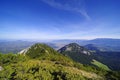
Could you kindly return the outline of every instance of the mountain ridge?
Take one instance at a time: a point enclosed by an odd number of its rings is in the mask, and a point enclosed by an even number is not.
[[[0,72],[0,79],[5,80],[3,79],[16,80],[24,80],[22,79],[31,80],[36,80],[34,79],[43,80],[89,80],[87,79],[94,80],[101,80],[112,79],[116,79],[120,78],[114,72],[109,71],[99,68],[97,68],[93,66],[88,65],[84,65],[80,63],[74,61],[70,58],[59,53],[52,48],[46,45],[42,44],[36,44],[32,46],[23,54],[0,54],[0,66],[1,64],[3,68]],[[33,56],[34,53],[34,58]],[[47,51],[49,52],[46,52]]]

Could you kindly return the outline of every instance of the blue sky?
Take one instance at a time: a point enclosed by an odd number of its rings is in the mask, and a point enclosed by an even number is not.
[[[0,39],[85,39],[104,38],[120,38],[120,0],[0,0]]]

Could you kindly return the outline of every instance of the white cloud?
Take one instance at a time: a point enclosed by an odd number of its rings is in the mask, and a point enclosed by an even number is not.
[[[90,17],[85,9],[84,0],[60,0],[65,2],[61,3],[63,2],[59,2],[56,0],[41,0],[44,2],[53,7],[60,9],[71,11],[79,13],[84,16],[87,20],[90,20]]]

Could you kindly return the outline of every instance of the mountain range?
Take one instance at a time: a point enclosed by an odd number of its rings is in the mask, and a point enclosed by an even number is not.
[[[84,61],[84,63],[90,63],[87,61],[88,59],[91,63],[93,59],[94,56],[94,60],[99,61],[97,62],[101,62],[109,67],[110,69],[115,70],[120,70],[120,64],[117,63],[120,63],[120,50],[119,52],[120,44],[120,39],[116,39],[102,38],[98,38],[100,39],[88,40],[77,40],[79,39],[73,40],[68,39],[66,40],[56,40],[44,42],[44,43],[48,45],[56,50],[60,50],[63,46],[64,47],[69,44],[72,43],[77,43],[77,45],[81,46],[79,47],[83,47],[88,50],[86,51],[92,52],[92,55],[88,55],[90,56],[89,58],[84,54],[80,54],[86,57],[87,59],[87,60],[85,58],[81,57],[82,61]],[[20,40],[16,41],[12,40],[0,40],[0,52],[3,53],[17,53],[24,49],[29,47],[36,43],[43,43],[43,40],[42,42],[38,41],[26,41]],[[77,53],[74,58],[79,62],[79,57],[77,60],[78,54],[79,53]],[[74,52],[70,51],[71,52],[73,52],[71,53],[69,53],[69,55],[68,54],[67,52],[67,56],[68,56],[72,55],[74,54],[71,54]],[[65,48],[61,49],[63,50]]]
[[[11,52],[16,53],[20,51],[25,48],[29,47],[34,44],[38,42],[40,43],[44,43],[47,44],[53,48],[57,50],[66,45],[70,43],[76,43],[82,46],[85,46],[89,44],[89,45],[91,48],[93,44],[97,49],[101,50],[99,51],[115,52],[120,52],[120,39],[116,39],[104,38],[97,38],[99,39],[87,40],[83,40],[75,39],[77,40],[73,39],[75,40],[68,39],[62,40],[51,40],[46,42],[40,41],[34,41],[18,40],[0,40],[0,52],[3,53],[9,53]],[[90,45],[91,43],[91,47]]]
[[[89,44],[93,44],[94,45],[98,48],[99,48],[99,50],[103,51],[107,51],[118,52],[116,51],[120,52],[120,39],[104,38],[96,38],[98,39],[86,40],[81,40],[77,39],[75,40],[76,39],[70,40],[54,40],[53,43],[57,43],[55,44],[60,43],[66,45],[66,44],[73,43],[78,43],[80,45],[84,46]],[[58,47],[59,47],[59,46],[58,45]]]
[[[89,56],[94,54],[85,48],[75,43],[72,43],[65,46],[59,50],[57,51],[45,44],[40,44],[38,43],[24,49],[16,54],[0,54],[0,65],[3,69],[0,72],[0,79],[2,80],[6,79],[11,80],[48,80],[90,80],[117,80],[120,78],[119,73],[120,72],[110,70],[106,70],[105,68],[93,66],[86,63],[85,64],[80,62],[80,59],[78,63],[74,58],[75,54],[79,55],[75,57],[82,57],[82,55],[84,59],[86,57],[84,56],[91,57]],[[103,65],[101,62],[97,61],[94,59],[92,63],[94,64],[106,66],[107,65]],[[69,56],[68,50],[72,55],[72,52],[74,52],[72,56]],[[67,50],[67,55],[66,53]],[[88,61],[89,63],[89,60]]]

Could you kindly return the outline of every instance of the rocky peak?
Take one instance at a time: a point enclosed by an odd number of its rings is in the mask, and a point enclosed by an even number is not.
[[[58,50],[58,52],[62,53],[63,52],[75,52],[84,54],[89,55],[92,53],[90,52],[85,48],[84,47],[79,45],[76,43],[71,43],[67,45]]]

